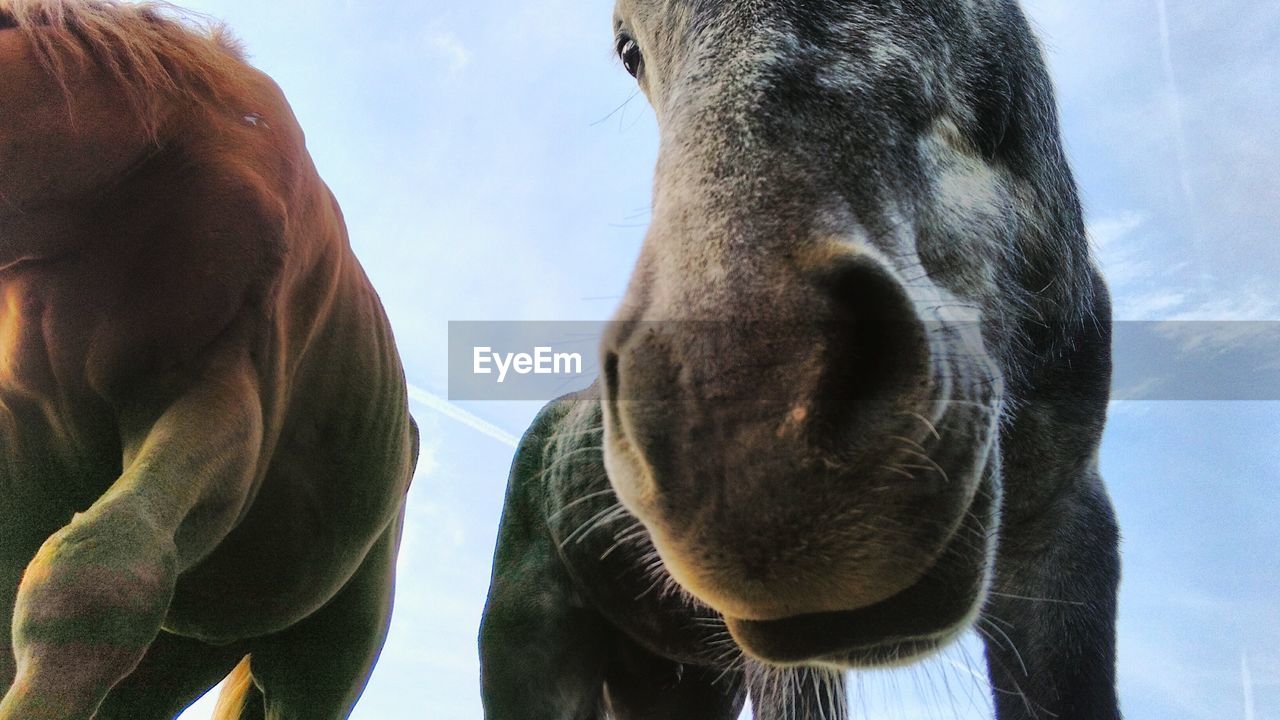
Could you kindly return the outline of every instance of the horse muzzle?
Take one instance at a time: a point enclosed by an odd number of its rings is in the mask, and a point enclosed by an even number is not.
[[[790,657],[787,650],[770,651],[771,628],[788,628],[809,615],[867,613],[870,618],[911,605],[938,569],[958,565],[946,555],[970,515],[994,431],[990,413],[977,412],[980,402],[948,408],[958,353],[938,345],[935,331],[926,325],[906,287],[881,265],[867,257],[844,257],[792,285],[797,291],[769,306],[756,301],[743,321],[652,321],[669,309],[650,308],[616,319],[604,344],[605,463],[618,498],[644,523],[668,571],[690,593],[727,617],[747,648],[758,643],[764,656]]]

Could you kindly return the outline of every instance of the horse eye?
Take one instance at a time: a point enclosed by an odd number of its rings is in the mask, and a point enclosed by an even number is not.
[[[637,77],[643,60],[643,56],[637,42],[633,39],[625,37],[619,40],[618,49],[618,53],[622,61],[624,67],[633,77]]]

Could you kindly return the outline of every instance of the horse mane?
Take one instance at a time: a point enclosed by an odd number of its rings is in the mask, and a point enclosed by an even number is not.
[[[184,101],[200,108],[219,104],[245,84],[245,60],[240,46],[222,24],[163,2],[130,3],[119,0],[0,0],[0,29],[17,29],[27,37],[40,63],[48,70],[74,104],[67,80],[74,69],[82,71],[92,66],[100,67],[117,85],[147,131],[156,134],[172,101]]]

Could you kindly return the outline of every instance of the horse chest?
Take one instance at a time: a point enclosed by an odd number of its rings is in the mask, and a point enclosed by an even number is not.
[[[96,310],[82,299],[88,290],[62,260],[30,260],[0,271],[0,463],[0,473],[11,491],[17,486],[57,488],[85,501],[68,501],[49,511],[59,513],[80,508],[97,495],[121,472],[120,438],[113,411],[89,386],[86,360],[91,350]]]
[[[10,282],[0,288],[3,292],[0,296],[0,391],[8,395],[33,393],[35,384],[32,374],[48,367],[41,349],[39,319],[42,312],[40,300],[24,283]]]
[[[49,274],[38,264],[27,272],[20,270],[0,275],[0,403],[9,408],[20,405],[38,406],[52,430],[69,433],[73,429],[65,426],[74,422],[75,406],[84,392],[83,367],[84,348],[80,341],[84,334],[80,320],[59,302],[57,289],[49,286],[43,276]]]

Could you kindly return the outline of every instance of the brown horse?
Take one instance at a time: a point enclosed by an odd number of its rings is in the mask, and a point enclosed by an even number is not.
[[[416,455],[416,430],[407,411],[405,382],[387,318],[351,250],[338,206],[317,174],[286,100],[269,78],[249,67],[220,29],[198,30],[159,7],[97,0],[0,0],[0,498],[0,611],[13,628],[0,636],[0,720],[170,718],[234,669],[219,717],[338,718],[348,715],[375,661],[387,629],[404,499]]]

